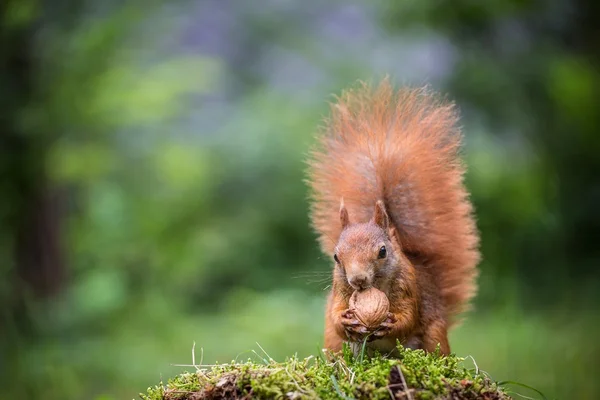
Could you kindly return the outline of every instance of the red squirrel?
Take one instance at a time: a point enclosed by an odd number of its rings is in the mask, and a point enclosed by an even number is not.
[[[462,137],[455,105],[427,88],[404,88],[396,91],[387,79],[374,88],[366,84],[344,92],[331,107],[331,113],[309,161],[309,184],[312,190],[311,223],[318,233],[321,249],[334,261],[332,286],[327,300],[325,328],[325,349],[339,352],[344,342],[369,341],[369,346],[382,352],[394,352],[398,340],[406,347],[434,351],[438,345],[442,354],[449,355],[448,331],[467,308],[476,291],[477,265],[479,261],[479,237],[473,215],[474,211],[463,183],[465,168],[459,157]],[[355,290],[362,290],[373,286],[387,294],[390,305],[389,314],[377,329],[370,330],[360,323],[349,306],[349,298]]]

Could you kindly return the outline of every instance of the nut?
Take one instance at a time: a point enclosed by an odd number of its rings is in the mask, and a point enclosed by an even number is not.
[[[351,310],[355,310],[355,314],[358,320],[368,328],[371,329],[377,328],[387,317],[389,310],[389,301],[385,293],[373,287],[362,291],[355,291],[352,295],[349,301],[349,306]]]

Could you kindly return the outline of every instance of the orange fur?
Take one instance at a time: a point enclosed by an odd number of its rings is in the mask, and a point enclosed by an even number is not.
[[[466,310],[476,291],[477,264],[479,260],[478,235],[472,214],[473,210],[463,183],[464,168],[459,157],[462,135],[457,125],[458,116],[454,105],[444,101],[426,88],[394,90],[387,79],[374,89],[364,84],[358,88],[344,92],[331,108],[331,115],[320,138],[320,147],[313,152],[309,170],[309,182],[313,190],[312,223],[319,235],[319,241],[324,252],[332,257],[342,232],[340,217],[340,199],[342,199],[349,216],[349,224],[365,223],[373,217],[374,206],[379,199],[383,201],[402,255],[416,265],[415,292],[411,299],[417,303],[418,311],[413,318],[424,320],[428,315],[423,315],[434,303],[443,325],[436,322],[429,326],[422,326],[422,332],[430,331],[441,346],[447,348],[446,329],[456,322],[459,314]],[[337,282],[334,275],[333,296],[341,296],[343,283]],[[394,296],[395,283],[387,294]],[[423,300],[423,292],[429,293]],[[422,307],[422,301],[430,302]]]

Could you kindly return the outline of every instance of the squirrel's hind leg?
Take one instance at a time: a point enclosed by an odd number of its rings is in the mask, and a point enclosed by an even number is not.
[[[447,329],[445,321],[435,321],[428,326],[423,337],[423,347],[425,351],[430,352],[434,352],[439,344],[441,353],[444,355],[450,355],[450,348],[447,336]]]

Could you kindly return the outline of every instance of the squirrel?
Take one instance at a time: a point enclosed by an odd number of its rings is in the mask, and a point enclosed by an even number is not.
[[[329,116],[308,161],[308,183],[312,191],[311,222],[318,235],[321,248],[334,262],[331,290],[327,298],[324,339],[325,348],[332,351],[341,351],[344,342],[359,343],[366,339],[369,348],[391,354],[396,351],[398,341],[405,347],[433,352],[438,348],[443,355],[451,354],[447,331],[459,322],[458,317],[469,308],[470,301],[476,292],[477,265],[480,259],[479,237],[474,218],[474,209],[462,179],[466,170],[460,158],[462,136],[455,104],[447,101],[428,87],[394,89],[387,77],[376,88],[364,83],[341,94],[332,105]],[[376,329],[372,331],[363,326],[349,306],[349,300],[354,291],[375,287],[387,295],[390,305],[387,319]]]

